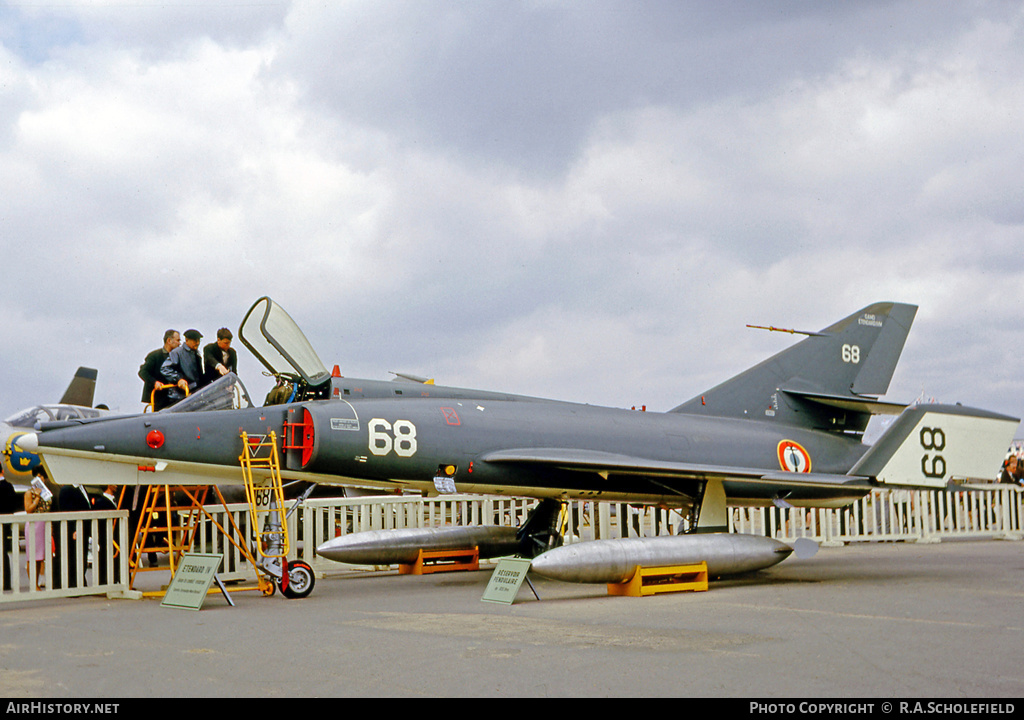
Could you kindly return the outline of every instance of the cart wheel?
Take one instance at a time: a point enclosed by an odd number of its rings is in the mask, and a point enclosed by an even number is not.
[[[288,579],[287,588],[281,591],[286,597],[292,599],[298,599],[307,597],[311,592],[315,584],[315,576],[311,567],[306,563],[302,561],[293,561],[288,564]]]
[[[258,585],[263,596],[268,597],[273,596],[276,590],[276,583],[269,579],[260,578]]]

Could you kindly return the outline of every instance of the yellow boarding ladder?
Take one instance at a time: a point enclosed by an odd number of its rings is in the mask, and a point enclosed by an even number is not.
[[[289,550],[289,542],[278,449],[276,443],[276,433],[272,432],[266,436],[249,436],[244,430],[241,434],[243,449],[240,458],[256,548],[260,556],[272,560],[277,559],[283,562]],[[269,476],[270,483],[256,486],[255,470],[263,478]]]
[[[184,553],[192,550],[203,505],[210,486],[199,486],[188,488],[178,486],[152,485],[147,487],[132,541],[128,550],[129,568],[129,587],[133,587],[138,572],[158,571],[166,569],[152,566],[145,569],[142,565],[142,556],[151,553],[168,553],[171,573],[175,573],[177,565]],[[119,505],[123,510],[130,507],[132,500],[126,497],[127,488],[123,488]],[[182,501],[180,496],[187,497],[189,502]]]

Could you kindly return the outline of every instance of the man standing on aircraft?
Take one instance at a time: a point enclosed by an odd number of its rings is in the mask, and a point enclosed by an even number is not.
[[[217,341],[206,345],[203,349],[203,362],[205,369],[202,386],[208,385],[229,372],[237,373],[237,352],[230,347],[233,336],[229,328],[222,328],[217,331]]]
[[[158,411],[171,404],[166,392],[159,392],[166,386],[161,371],[163,363],[171,352],[181,344],[179,332],[173,329],[168,329],[164,334],[164,342],[163,346],[149,353],[140,367],[138,375],[145,382],[141,401],[148,405],[152,402],[154,411]],[[154,389],[158,391],[156,395],[153,394]]]
[[[200,387],[203,375],[202,359],[198,352],[198,348],[203,335],[198,330],[190,329],[184,333],[185,340],[183,344],[171,351],[161,366],[161,372],[165,383],[175,386],[168,391],[170,404],[174,404],[182,399],[188,394]]]

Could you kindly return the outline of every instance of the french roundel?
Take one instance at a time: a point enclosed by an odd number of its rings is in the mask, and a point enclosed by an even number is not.
[[[811,469],[811,459],[808,453],[799,443],[789,440],[782,440],[778,446],[778,457],[782,470],[792,472],[796,472],[809,473]]]

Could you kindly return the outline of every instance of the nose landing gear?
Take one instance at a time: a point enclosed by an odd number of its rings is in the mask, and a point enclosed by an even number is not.
[[[299,599],[307,597],[313,590],[315,583],[315,575],[310,565],[303,561],[296,560],[287,563],[287,576],[283,577],[280,583],[282,595],[290,599]]]

